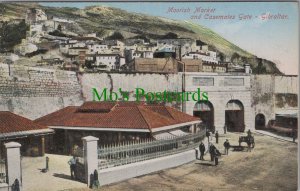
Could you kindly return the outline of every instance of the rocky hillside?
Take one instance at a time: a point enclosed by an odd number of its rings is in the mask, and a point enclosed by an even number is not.
[[[74,20],[77,24],[73,30],[79,33],[97,32],[98,36],[105,37],[110,35],[115,31],[121,32],[124,37],[126,38],[138,35],[142,35],[148,38],[153,39],[170,32],[176,33],[181,38],[187,37],[191,38],[198,39],[210,45],[210,47],[224,54],[227,58],[231,58],[234,63],[241,64],[244,62],[249,62],[256,73],[280,73],[280,72],[274,63],[270,61],[258,58],[250,53],[240,48],[206,27],[193,23],[184,21],[180,21],[146,15],[142,14],[132,13],[116,8],[97,6],[93,6],[82,9],[66,7],[59,8],[53,7],[44,7],[38,4],[32,3],[15,4],[10,3],[2,4],[0,6],[0,17],[1,15],[3,20],[18,18],[24,18],[26,11],[29,7],[39,7],[43,9],[48,16],[53,16],[66,18]]]

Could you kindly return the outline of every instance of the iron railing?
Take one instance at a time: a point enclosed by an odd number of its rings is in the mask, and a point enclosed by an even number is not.
[[[0,183],[6,183],[7,182],[6,171],[6,164],[5,159],[0,159]]]
[[[195,134],[191,134],[174,138],[170,138],[163,140],[146,140],[135,142],[129,142],[121,143],[113,145],[106,146],[102,146],[98,148],[98,166],[99,170],[102,169],[118,166],[147,160],[175,154],[186,151],[190,150],[199,146],[200,141],[204,139],[205,135],[205,131],[201,131]]]

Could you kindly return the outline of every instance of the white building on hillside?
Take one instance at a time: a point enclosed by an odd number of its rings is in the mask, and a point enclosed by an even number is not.
[[[118,70],[120,67],[121,66],[125,64],[125,58],[121,56],[118,54],[97,54],[96,57],[96,61],[95,66],[103,69],[104,70],[109,71],[114,70]]]
[[[92,54],[103,53],[107,53],[109,49],[107,45],[106,44],[96,43],[89,43],[88,45],[87,43],[88,53],[88,54]]]
[[[216,52],[212,51],[204,52],[200,51],[202,52],[191,52],[187,53],[182,56],[183,59],[200,59],[205,62],[207,62],[218,63],[217,56],[216,57]]]
[[[47,20],[47,16],[45,12],[41,9],[31,8],[27,10],[26,18],[26,22],[30,24],[31,24],[41,21],[45,21]]]

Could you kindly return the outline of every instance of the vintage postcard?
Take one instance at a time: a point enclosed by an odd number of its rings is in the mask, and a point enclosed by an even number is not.
[[[257,2],[222,1],[174,2],[37,2],[0,2],[0,191],[85,191],[89,190],[114,191],[232,191],[294,191],[298,190],[298,152],[299,32],[299,6],[297,1]]]

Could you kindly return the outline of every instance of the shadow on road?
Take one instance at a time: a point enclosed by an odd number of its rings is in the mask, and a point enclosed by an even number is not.
[[[54,173],[53,176],[56,177],[64,179],[78,182],[85,183],[85,182],[78,179],[71,179],[71,176],[70,175],[62,174]]]
[[[231,146],[232,150],[230,151],[235,152],[248,152],[248,147],[244,146],[240,146],[236,145],[237,146]]]
[[[62,174],[54,173],[53,176],[56,177],[65,179],[72,180],[74,179],[71,179],[71,176],[69,175]],[[76,180],[74,180],[74,181],[75,181]]]
[[[204,166],[216,166],[214,164],[208,163],[204,163],[198,162],[195,164],[198,164]]]
[[[39,168],[38,170],[43,173],[45,173],[49,171],[45,168],[41,169]]]

